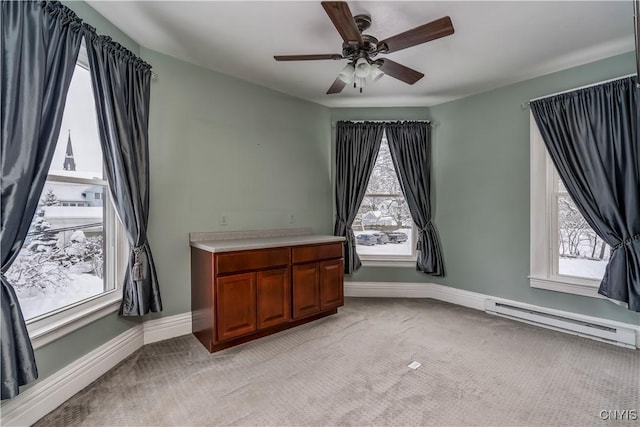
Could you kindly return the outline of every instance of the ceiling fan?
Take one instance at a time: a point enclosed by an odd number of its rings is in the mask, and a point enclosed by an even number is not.
[[[365,14],[353,16],[346,2],[336,1],[323,1],[321,4],[343,39],[342,54],[322,54],[274,56],[275,61],[336,60],[348,59],[349,63],[330,87],[326,94],[340,93],[347,84],[352,84],[362,92],[362,88],[367,81],[372,82],[386,74],[409,84],[413,84],[422,78],[424,74],[386,58],[374,59],[377,55],[391,53],[453,34],[454,30],[450,17],[446,16],[436,20],[380,41],[375,37],[362,33],[371,26],[371,17]]]

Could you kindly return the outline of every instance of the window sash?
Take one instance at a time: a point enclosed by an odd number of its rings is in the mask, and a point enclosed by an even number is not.
[[[417,244],[417,229],[412,218],[411,233],[411,241],[412,243],[410,247],[411,252],[408,254],[397,255],[389,254],[361,254],[356,245],[356,250],[360,259],[368,265],[375,266],[385,266],[385,263],[401,263],[405,262],[409,266],[414,267],[417,259],[416,242]],[[401,197],[407,201],[403,193],[365,193],[365,198],[370,197]]]
[[[47,181],[50,182],[55,182],[79,184],[89,184],[104,187],[103,212],[103,239],[104,243],[103,286],[103,291],[99,294],[75,302],[26,320],[27,325],[36,325],[36,327],[48,322],[50,318],[55,319],[63,317],[66,312],[72,313],[78,310],[78,306],[93,305],[98,305],[105,300],[113,299],[113,294],[117,294],[120,287],[119,282],[116,278],[116,267],[119,249],[117,243],[119,234],[122,234],[121,227],[117,225],[118,221],[109,194],[109,188],[105,181],[101,180],[49,175]]]
[[[124,228],[118,218],[112,203],[107,186],[104,197],[105,213],[104,220],[105,236],[104,273],[105,287],[112,287],[98,295],[74,303],[26,321],[28,331],[34,350],[51,342],[107,315],[116,311],[122,299],[122,287],[129,254],[127,237]]]

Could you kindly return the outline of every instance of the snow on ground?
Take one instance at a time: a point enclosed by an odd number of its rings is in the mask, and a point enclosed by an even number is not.
[[[21,296],[19,291],[16,291],[25,320],[47,313],[102,293],[104,289],[103,279],[91,274],[76,274],[70,273],[71,280],[68,285],[62,285],[58,288],[44,288],[41,293],[34,296]]]
[[[558,269],[559,274],[564,275],[575,276],[600,280],[604,275],[605,270],[608,260],[592,260],[581,258],[561,258],[559,260],[559,265]]]
[[[359,255],[411,255],[411,250],[413,243],[411,229],[400,229],[396,230],[407,234],[408,240],[404,242],[396,244],[392,243],[372,245],[373,246],[360,245],[356,245],[356,250]],[[375,230],[367,230],[365,231],[354,231],[355,235],[375,233]]]

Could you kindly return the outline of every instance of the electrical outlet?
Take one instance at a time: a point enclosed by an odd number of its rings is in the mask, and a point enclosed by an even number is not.
[[[224,226],[228,225],[227,218],[227,216],[225,215],[221,215],[219,224],[223,226]]]
[[[295,224],[296,221],[295,216],[296,215],[292,214],[290,216],[289,223],[291,224]]]

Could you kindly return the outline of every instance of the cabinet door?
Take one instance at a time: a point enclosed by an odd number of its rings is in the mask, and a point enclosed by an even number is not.
[[[320,263],[320,283],[321,305],[322,310],[323,310],[344,305],[343,286],[343,262],[341,258],[340,260],[325,261]]]
[[[217,278],[216,287],[217,337],[221,341],[243,335],[256,330],[256,273],[246,273]]]
[[[309,263],[311,264],[294,265],[292,269],[293,273],[293,317],[297,319],[303,317],[314,314],[320,311],[320,285],[319,263]]]
[[[280,269],[257,272],[257,325],[258,329],[265,328],[290,321],[291,316],[291,303],[289,273],[289,268],[283,268]]]

